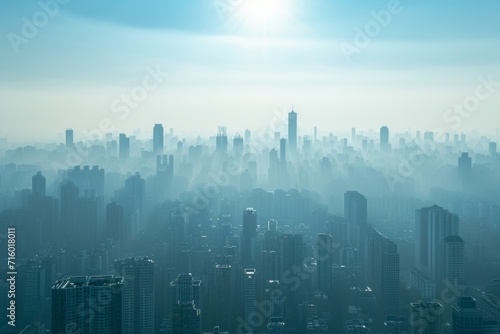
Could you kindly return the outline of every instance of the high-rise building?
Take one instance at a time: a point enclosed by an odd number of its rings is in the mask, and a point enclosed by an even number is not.
[[[154,333],[154,265],[153,260],[146,258],[129,258],[115,262],[115,269],[119,274],[123,276],[123,308],[122,333]]]
[[[444,307],[438,302],[424,302],[420,301],[420,302],[411,303],[410,324],[410,334],[441,334],[443,326],[443,313]]]
[[[463,285],[465,280],[464,277],[464,243],[463,239],[455,235],[451,235],[445,238],[445,279],[451,284],[457,285],[458,284]]]
[[[389,128],[385,126],[382,126],[380,130],[380,150],[383,151],[388,151],[390,150],[389,137]]]
[[[383,307],[387,314],[397,314],[399,307],[400,273],[400,260],[397,245],[379,232],[375,228],[371,227],[367,230],[366,241],[365,276],[367,282],[372,288],[375,294],[380,301],[381,307]]]
[[[348,239],[351,245],[358,249],[359,260],[363,262],[365,254],[364,248],[366,227],[368,223],[367,218],[367,200],[365,196],[355,191],[349,191],[344,194],[344,217],[348,224]]]
[[[120,133],[119,136],[119,159],[121,162],[125,162],[129,160],[130,156],[130,138],[125,135],[126,134]]]
[[[244,144],[243,139],[240,135],[236,135],[233,140],[233,153],[235,157],[238,157],[242,155],[243,154]]]
[[[280,141],[280,161],[282,164],[286,163],[286,139],[282,138]]]
[[[116,241],[121,240],[123,243],[126,234],[124,216],[124,208],[119,204],[115,202],[111,202],[113,203],[108,204],[106,208],[106,232],[105,234],[106,238],[111,238]]]
[[[457,301],[452,307],[452,334],[482,334],[482,313],[476,306],[476,300],[472,297],[468,296],[466,297],[460,297]]]
[[[196,308],[201,310],[201,280],[195,280],[191,273],[186,274],[179,274],[176,280],[175,280],[170,283],[170,287],[172,302],[172,304],[179,302],[183,303],[193,301]]]
[[[67,149],[74,148],[74,138],[73,134],[74,134],[72,129],[67,129],[65,132],[65,145]]]
[[[292,154],[296,152],[297,152],[297,113],[292,110],[288,115],[288,140],[290,151]]]
[[[18,287],[17,291],[16,304],[18,307],[17,313],[21,323],[28,324],[43,321],[47,311],[46,298],[46,284],[51,284],[46,281],[46,277],[45,268],[36,261],[32,261],[24,265],[21,265],[16,268],[18,273],[17,280]]]
[[[153,130],[153,153],[156,155],[161,155],[163,154],[164,146],[164,129],[162,125],[163,124],[155,124]]]
[[[231,265],[223,264],[218,264],[215,269],[215,323],[219,325],[221,330],[229,331],[231,326],[231,321],[233,318],[233,298],[235,297],[233,294],[234,289],[233,278],[233,269]]]
[[[420,273],[414,273],[412,279],[416,281],[428,280],[435,283],[436,292],[443,288],[445,284],[445,239],[449,236],[459,236],[459,217],[436,205],[435,206],[423,208],[416,211],[416,225],[415,229],[416,233],[415,252],[416,256],[415,260],[416,268]],[[419,282],[414,282],[415,286],[422,286]],[[432,294],[428,298],[435,298]]]
[[[490,156],[494,157],[497,153],[497,143],[495,142],[490,142],[489,145],[489,152]]]
[[[43,196],[47,195],[46,194],[46,180],[44,176],[42,175],[41,171],[38,171],[37,174],[32,177],[32,193],[35,194]]]
[[[257,227],[257,215],[256,211],[252,208],[247,208],[243,213],[243,227],[241,239],[241,264],[244,266],[249,266],[253,264],[256,259],[256,249]]]
[[[329,234],[319,233],[317,236],[316,250],[317,270],[317,288],[325,292],[329,291],[332,287],[333,259],[332,255],[333,251],[332,236]]]
[[[252,314],[255,313],[256,309],[255,303],[256,299],[256,291],[257,287],[256,278],[256,270],[253,268],[248,268],[243,270],[243,278],[242,276],[243,283],[243,301],[244,315],[244,319],[247,324],[251,323],[250,319]],[[252,328],[248,330],[251,332],[256,329]]]
[[[222,155],[228,154],[227,153],[228,143],[228,139],[225,127],[219,126],[218,133],[216,137],[216,150],[217,154]]]
[[[123,277],[109,276],[78,276],[56,281],[52,289],[52,333],[65,333],[72,332],[86,334],[93,334],[104,333],[117,334],[122,333],[122,297]]]
[[[461,184],[464,188],[469,186],[471,182],[472,172],[472,159],[469,155],[468,153],[464,152],[458,159],[458,172],[459,180]]]
[[[201,334],[201,311],[195,307],[193,300],[188,302],[178,302],[173,305],[172,316],[172,334]]]

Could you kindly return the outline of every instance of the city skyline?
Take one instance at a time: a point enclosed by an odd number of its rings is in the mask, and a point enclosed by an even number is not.
[[[79,132],[96,128],[105,115],[121,132],[130,132],[138,128],[149,129],[149,124],[169,121],[171,127],[188,132],[207,133],[221,124],[236,130],[243,123],[249,128],[265,127],[272,116],[272,110],[293,104],[301,115],[302,127],[311,129],[315,126],[333,131],[352,127],[371,128],[374,122],[386,125],[395,130],[404,130],[409,127],[431,130],[438,128],[466,131],[494,132],[499,127],[486,120],[494,119],[500,100],[499,87],[500,75],[498,38],[495,25],[498,3],[489,0],[481,6],[464,1],[453,2],[452,6],[426,1],[390,1],[335,3],[325,1],[277,0],[273,6],[254,1],[258,5],[249,5],[249,0],[233,1],[233,7],[225,0],[197,0],[190,4],[154,1],[142,6],[129,5],[114,11],[115,1],[103,6],[93,2],[58,1],[56,10],[51,0],[29,3],[1,3],[0,48],[2,49],[0,107],[9,123],[2,122],[0,137],[22,140],[19,130],[35,139],[54,139],[47,134],[56,133],[70,127]],[[454,105],[463,105],[484,81],[490,82],[489,90],[481,90],[480,105],[460,114]],[[129,107],[125,107],[123,96],[145,82],[150,89]],[[367,28],[374,31],[361,43],[357,32]],[[44,132],[34,125],[45,123]]]

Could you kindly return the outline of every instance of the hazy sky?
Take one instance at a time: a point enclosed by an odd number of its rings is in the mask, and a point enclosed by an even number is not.
[[[477,129],[490,132],[499,127],[500,86],[500,2],[460,0],[446,1],[416,0],[387,1],[369,0],[192,0],[175,1],[60,0],[57,8],[53,7],[56,0],[34,1],[0,1],[0,136],[12,139],[54,139],[67,128],[76,129],[75,140],[83,139],[83,132],[99,128],[100,123],[117,132],[130,132],[140,127],[147,136],[155,123],[163,123],[166,128],[173,127],[177,133],[214,134],[218,125],[227,125],[229,134],[270,125],[274,109],[293,108],[298,112],[301,134],[309,134],[316,125],[320,132],[345,130],[355,127],[369,129],[386,125],[395,130],[440,128],[450,132]],[[462,114],[448,109],[465,101],[471,111]],[[499,82],[483,86],[480,76],[486,81]],[[124,101],[133,92],[135,97]]]

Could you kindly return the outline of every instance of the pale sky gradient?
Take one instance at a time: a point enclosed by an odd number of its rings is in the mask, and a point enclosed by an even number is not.
[[[442,128],[450,132],[455,131],[443,118],[444,111],[474,93],[479,77],[491,77],[500,82],[500,3],[494,0],[477,3],[469,1],[399,1],[402,12],[393,15],[389,22],[349,64],[341,52],[340,43],[354,44],[355,28],[362,28],[373,19],[370,12],[387,9],[389,1],[280,0],[285,6],[266,23],[267,31],[260,29],[240,8],[220,19],[212,0],[164,1],[121,1],[73,0],[59,9],[27,44],[19,44],[19,53],[15,52],[9,40],[9,32],[22,36],[23,16],[30,21],[41,8],[36,1],[24,3],[1,1],[0,9],[0,136],[14,140],[53,140],[67,128],[76,130],[75,140],[83,139],[81,131],[96,128],[102,118],[110,118],[117,132],[130,132],[140,127],[147,135],[155,122],[182,134],[215,134],[218,125],[227,125],[229,134],[268,125],[275,109],[295,107],[303,134],[310,134],[315,125],[322,132],[345,131],[353,127],[369,129],[387,125],[394,130]],[[112,110],[112,102],[142,83],[149,67],[158,67],[171,74],[122,120]],[[472,129],[490,133],[499,126],[500,85],[456,131],[460,132]]]

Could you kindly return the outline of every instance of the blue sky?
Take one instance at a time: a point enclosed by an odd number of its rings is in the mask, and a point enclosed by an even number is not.
[[[399,1],[267,0],[276,7],[258,7],[270,13],[268,18],[256,17],[251,2],[260,0],[119,1],[73,0],[59,6],[58,12],[40,25],[36,34],[13,48],[13,35],[23,37],[24,19],[32,23],[42,9],[41,3],[50,3],[56,0],[42,1],[1,1],[0,7],[0,136],[14,140],[53,139],[67,128],[75,128],[77,139],[85,139],[78,133],[96,128],[103,118],[110,118],[116,132],[130,132],[140,127],[147,136],[153,124],[160,122],[182,134],[197,133],[212,134],[220,124],[227,126],[229,134],[267,126],[275,109],[289,108],[293,104],[299,115],[301,134],[309,134],[317,124],[320,133],[348,131],[352,127],[368,129],[386,125],[395,130],[443,128],[447,131],[464,132],[474,128],[489,133],[498,127],[498,109],[500,101],[500,86],[455,130],[442,118],[445,111],[474,92],[479,77],[493,76],[500,82],[500,3],[496,1],[453,1],[403,0]],[[131,111],[125,119],[116,118],[111,104],[142,82],[148,69],[156,66],[169,73],[168,77]],[[372,12],[387,11],[392,4],[398,8],[385,26],[380,25],[367,46],[352,54],[349,61],[342,52],[342,45],[355,46],[356,28],[364,32],[367,25],[375,20]],[[228,10],[221,18],[217,9],[221,5]],[[30,133],[28,138],[20,133]]]

